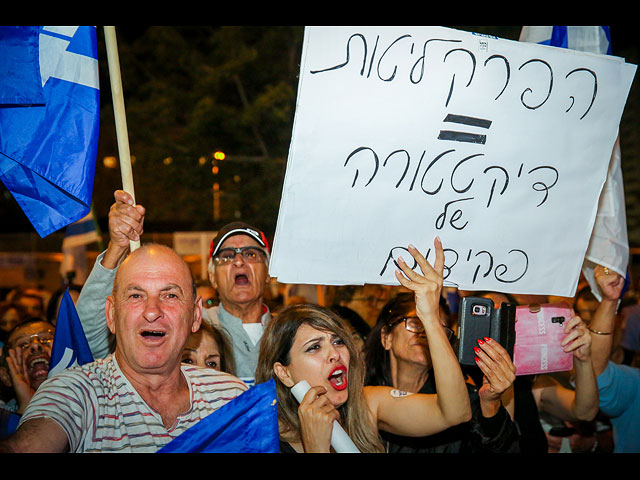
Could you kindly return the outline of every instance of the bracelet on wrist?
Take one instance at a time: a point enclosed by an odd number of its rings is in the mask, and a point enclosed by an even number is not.
[[[603,332],[595,330],[589,327],[587,327],[589,331],[595,334],[600,335],[610,335],[613,333],[611,332]]]

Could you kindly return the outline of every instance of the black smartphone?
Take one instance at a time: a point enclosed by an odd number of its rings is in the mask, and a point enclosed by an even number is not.
[[[501,344],[513,359],[515,340],[515,319],[516,305],[511,303],[503,303],[497,309],[491,299],[479,297],[465,297],[460,301],[458,332],[458,348],[457,357],[461,365],[476,365],[474,348],[477,344],[477,340],[489,337]]]

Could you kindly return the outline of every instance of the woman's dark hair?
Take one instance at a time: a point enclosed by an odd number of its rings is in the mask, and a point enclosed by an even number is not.
[[[220,370],[224,372],[236,375],[236,367],[233,355],[233,348],[232,343],[227,334],[222,328],[203,321],[202,322],[199,329],[208,333],[213,337],[218,347],[220,356]]]
[[[362,338],[365,339],[370,335],[371,328],[359,314],[351,308],[339,305],[334,305],[330,308],[335,312],[344,320],[349,323]]]
[[[365,385],[380,386],[393,386],[389,361],[389,352],[382,346],[381,337],[384,329],[395,320],[403,317],[415,309],[415,298],[413,293],[400,293],[388,301],[379,313],[375,326],[371,330],[364,346],[365,364]]]
[[[391,376],[389,353],[382,345],[382,335],[387,327],[395,321],[405,317],[410,313],[415,310],[415,297],[413,293],[399,293],[388,301],[382,309],[377,319],[376,324],[372,329],[365,343],[364,349],[365,363],[365,385],[378,386],[393,386],[393,382]],[[445,299],[440,297],[440,308],[447,317],[447,325],[448,323],[448,316],[450,311]]]

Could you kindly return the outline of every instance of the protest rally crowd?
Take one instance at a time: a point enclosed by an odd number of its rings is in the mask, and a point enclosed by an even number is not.
[[[331,452],[333,424],[337,420],[360,452],[415,453],[603,453],[640,451],[640,371],[638,367],[640,307],[633,288],[624,288],[626,279],[604,267],[596,266],[595,275],[602,299],[598,300],[587,285],[571,301],[575,316],[564,324],[563,349],[573,355],[572,371],[517,376],[511,355],[493,338],[477,338],[475,367],[461,366],[456,355],[458,323],[457,302],[463,296],[489,297],[498,309],[502,303],[549,303],[553,298],[531,298],[499,292],[462,292],[443,286],[443,245],[434,238],[435,260],[431,265],[417,248],[407,247],[419,267],[414,270],[398,259],[397,287],[377,285],[334,287],[291,285],[273,289],[268,272],[270,245],[260,229],[237,221],[221,228],[212,241],[208,269],[210,285],[196,286],[187,263],[170,247],[151,243],[132,249],[130,241],[141,241],[146,210],[123,191],[117,191],[109,216],[109,246],[99,256],[83,287],[71,293],[94,360],[48,376],[60,294],[17,287],[4,295],[0,309],[0,405],[1,409],[0,452],[155,452],[213,412],[257,386],[273,380],[277,394],[279,452]],[[304,379],[311,387],[299,404],[290,389]]]

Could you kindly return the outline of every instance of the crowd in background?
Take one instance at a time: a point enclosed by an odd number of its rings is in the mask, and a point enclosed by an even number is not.
[[[516,295],[505,292],[464,292],[443,285],[444,249],[438,237],[434,241],[436,258],[432,266],[416,248],[408,246],[420,272],[398,259],[397,286],[370,285],[348,286],[283,285],[268,276],[270,248],[263,231],[239,221],[222,226],[211,242],[207,270],[208,282],[194,282],[193,273],[182,257],[169,247],[151,243],[131,251],[131,241],[140,241],[146,210],[123,191],[116,191],[109,217],[110,240],[82,286],[63,285],[55,292],[19,286],[4,293],[0,313],[1,451],[156,451],[189,427],[255,385],[273,380],[276,384],[280,452],[332,452],[331,435],[333,422],[338,420],[361,451],[397,453],[617,452],[639,450],[637,436],[640,409],[638,364],[640,307],[634,288],[625,288],[624,278],[599,265],[595,270],[600,302],[583,280],[574,298]],[[500,342],[488,337],[474,339],[475,364],[464,364],[456,357],[461,297],[489,297],[496,309],[506,304],[524,305],[566,302],[573,306],[573,316],[563,323],[562,349],[573,358],[573,370],[518,377],[513,357]],[[48,376],[60,296],[69,287],[94,361]],[[302,399],[294,398],[290,389],[305,379],[311,387]]]
[[[357,345],[363,350],[385,304],[404,292],[403,287],[375,285],[332,287],[309,285],[285,285],[271,279],[264,293],[264,301],[275,318],[282,308],[292,305],[309,303],[331,307],[345,322]],[[63,282],[60,289],[54,292],[35,286],[17,286],[0,291],[0,377],[3,381],[1,385],[0,407],[5,413],[22,411],[16,400],[16,393],[11,384],[7,363],[10,333],[18,331],[21,325],[41,320],[40,329],[54,331],[56,323],[58,306],[63,292],[68,288],[73,300],[77,300],[82,286]],[[560,420],[540,411],[540,424],[546,436],[548,452],[575,453],[608,453],[614,450],[612,427],[608,417],[600,412],[592,421],[570,422]],[[629,287],[621,299],[616,317],[611,361],[640,368],[640,307],[636,290]],[[185,346],[182,361],[232,373],[236,373],[230,340],[220,328],[203,323],[199,331],[191,337]],[[568,302],[587,325],[600,304],[583,278],[574,298],[563,298],[517,295],[506,295],[505,300],[522,305],[533,303]],[[447,326],[456,334],[458,326],[458,307],[461,295],[483,295],[483,292],[460,292],[453,288],[444,287],[442,295],[442,310]],[[197,283],[198,294],[203,298],[203,309],[213,308],[220,303],[216,291],[207,280]],[[567,387],[572,389],[571,372],[559,372],[550,374]],[[40,342],[40,347],[50,348],[50,343]]]

